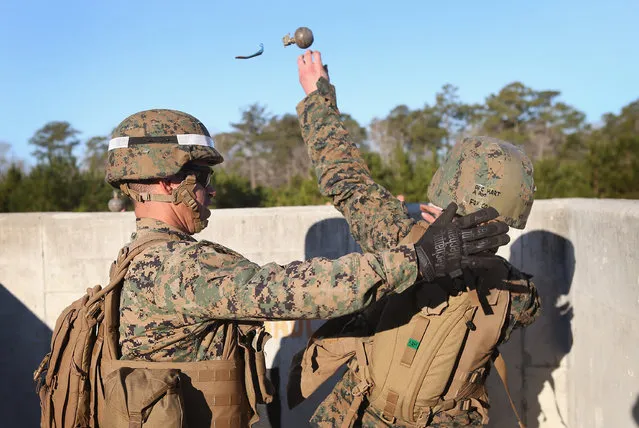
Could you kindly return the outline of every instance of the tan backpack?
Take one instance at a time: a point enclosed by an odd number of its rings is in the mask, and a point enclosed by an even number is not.
[[[475,408],[482,416],[484,424],[488,422],[487,408],[488,400],[484,384],[491,358],[495,360],[495,365],[505,385],[505,366],[496,349],[509,308],[508,266],[504,260],[504,270],[495,274],[495,278],[468,278],[467,289],[453,296],[435,284],[418,284],[411,290],[391,296],[370,311],[368,317],[376,322],[369,337],[354,337],[343,324],[328,322],[314,334],[303,354],[298,354],[294,360],[289,381],[289,400],[294,403],[308,396],[346,361],[359,380],[352,392],[353,402],[344,418],[343,427],[352,427],[365,397],[369,404],[369,409],[390,425],[399,424],[414,427],[427,427],[435,415],[444,412],[452,416]],[[414,227],[407,240],[423,233],[423,229]]]
[[[261,323],[228,323],[224,356],[221,360],[180,363],[119,360],[119,298],[122,282],[131,261],[146,248],[172,239],[169,234],[147,234],[123,248],[111,268],[109,285],[103,289],[99,286],[88,289],[86,294],[66,308],[58,318],[52,337],[51,350],[44,358],[33,375],[41,405],[41,428],[105,427],[110,428],[161,427],[213,427],[238,428],[254,424],[257,420],[256,403],[272,401],[272,387],[266,378],[263,345],[269,337]]]

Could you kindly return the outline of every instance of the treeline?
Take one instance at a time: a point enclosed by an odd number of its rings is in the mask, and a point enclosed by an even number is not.
[[[440,161],[455,140],[469,135],[489,135],[520,145],[534,161],[538,199],[573,197],[616,198],[639,198],[639,99],[622,108],[618,114],[608,112],[598,123],[587,123],[583,113],[560,100],[559,91],[537,91],[515,81],[488,97],[483,104],[468,104],[460,101],[456,86],[445,85],[432,103],[416,110],[399,104],[385,118],[375,119],[365,128],[346,113],[343,118],[353,139],[361,148],[374,178],[396,195],[403,194],[406,201],[425,201],[428,184]],[[239,122],[231,124],[232,131],[215,135],[216,145],[226,158],[225,163],[216,168],[215,181],[217,192],[214,204],[219,208],[322,204],[327,202],[318,191],[296,116],[288,114],[278,116],[268,113],[265,106],[254,104],[244,111]],[[79,131],[66,122],[49,122],[29,140],[37,164],[28,170],[20,160],[8,159],[9,145],[0,143],[0,212],[52,211],[105,211],[114,191],[103,181],[108,136],[97,136],[84,141],[82,158],[78,159],[75,154],[82,142],[78,137]]]

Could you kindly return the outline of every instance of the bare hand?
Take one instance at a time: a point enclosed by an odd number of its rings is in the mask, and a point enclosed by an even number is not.
[[[315,51],[307,50],[306,52],[298,57],[298,71],[300,83],[306,95],[317,90],[317,82],[321,76],[329,80],[328,74],[322,63],[320,51]]]
[[[421,216],[427,223],[431,224],[442,214],[442,209],[434,205],[430,204],[420,204]]]

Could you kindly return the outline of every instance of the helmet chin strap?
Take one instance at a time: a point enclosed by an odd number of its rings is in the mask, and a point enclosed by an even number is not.
[[[199,204],[196,199],[195,193],[195,189],[197,185],[195,175],[188,175],[172,192],[170,195],[160,194],[154,194],[135,191],[129,187],[128,183],[121,183],[120,188],[123,193],[138,202],[154,201],[159,202],[169,202],[177,205],[181,203],[187,206],[191,211],[193,215],[194,229],[193,233],[199,233],[208,225],[208,221],[202,219],[199,209]]]

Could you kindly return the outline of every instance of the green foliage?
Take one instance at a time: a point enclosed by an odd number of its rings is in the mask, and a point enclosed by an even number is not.
[[[28,142],[36,148],[33,153],[38,163],[27,173],[17,163],[12,163],[5,173],[0,174],[0,211],[5,212],[75,211],[103,211],[107,209],[107,202],[111,197],[112,189],[104,180],[103,160],[106,152],[106,137],[94,137],[88,141],[88,168],[81,170],[73,151],[80,142],[76,137],[80,133],[67,122],[51,122],[40,128]]]
[[[108,139],[104,136],[97,136],[89,139],[85,144],[85,153],[84,166],[86,170],[97,177],[104,179],[105,173],[105,165],[107,156],[108,144]]]
[[[426,193],[431,180],[438,166],[438,162],[428,159],[423,159],[417,162],[411,162],[407,154],[400,149],[396,149],[394,157],[395,160],[392,165],[385,165],[379,153],[370,152],[363,155],[363,156],[369,167],[371,174],[375,181],[382,185],[396,196],[402,195],[407,202],[414,201],[426,201]]]
[[[25,175],[20,167],[15,164],[11,164],[4,175],[0,177],[0,212],[17,212],[24,211],[20,205],[20,199],[19,195],[23,192],[23,184],[25,180]]]
[[[72,165],[59,159],[50,164],[46,163],[37,165],[28,173],[24,172],[20,167],[14,164],[10,166],[6,173],[0,177],[0,212],[31,212],[54,211],[106,211],[108,202],[112,194],[112,188],[105,182],[103,177],[97,177],[89,171],[81,171]]]
[[[570,197],[594,197],[593,193],[589,183],[589,176],[587,166],[583,161],[565,160],[554,158],[550,158],[534,162],[534,177],[537,190],[535,194],[535,199],[561,198]]]
[[[501,89],[498,94],[487,97],[485,104],[474,117],[477,133],[502,139],[523,146],[529,156],[534,160],[542,159],[547,156],[556,156],[569,135],[582,129],[586,117],[583,113],[564,103],[557,100],[561,92],[555,91],[536,91],[518,82],[514,82]]]
[[[47,163],[52,164],[55,160],[70,161],[75,162],[75,158],[73,155],[74,148],[79,144],[79,140],[75,137],[80,133],[76,130],[67,122],[51,122],[46,124],[40,129],[35,134],[29,141],[30,144],[36,147],[33,153],[32,153],[39,163]]]
[[[466,135],[492,135],[522,146],[534,162],[537,199],[570,197],[639,198],[639,99],[623,107],[619,114],[610,113],[603,116],[601,126],[588,125],[582,112],[559,100],[559,91],[538,91],[515,81],[487,98],[483,105],[466,104],[460,101],[456,87],[447,84],[436,95],[434,105],[413,110],[402,104],[393,108],[385,118],[373,120],[367,130],[348,114],[341,115],[349,134],[360,148],[374,179],[396,196],[403,195],[406,201],[425,201],[427,188],[441,158],[456,140]],[[227,160],[216,171],[214,182],[217,192],[212,204],[218,208],[230,208],[321,204],[331,202],[319,194],[296,116],[292,115],[272,116],[266,112],[266,107],[255,104],[247,107],[231,132],[215,135],[215,141]],[[50,122],[35,132],[30,141],[37,164],[27,171],[20,161],[8,157],[10,145],[0,142],[0,212],[57,211],[106,211],[114,189],[104,182],[104,166],[107,150],[107,137],[94,136],[84,142],[84,157],[79,162],[73,151],[80,145],[79,132],[67,122]]]
[[[275,189],[270,189],[268,198],[266,202],[266,206],[288,206],[311,205],[320,205],[330,203],[329,199],[322,196],[319,191],[317,181],[313,178],[306,178],[298,176],[293,179],[289,185]]]
[[[49,163],[42,163],[38,165],[30,172],[28,180],[24,184],[22,188],[26,196],[25,207],[25,211],[73,211],[76,207],[81,195],[82,186],[76,185],[80,180],[79,170],[72,162],[68,162],[62,159],[54,159]]]
[[[385,163],[390,164],[403,161],[395,156],[401,152],[413,159],[419,159],[426,157],[436,160],[438,152],[443,148],[447,131],[441,127],[442,121],[442,114],[437,108],[426,105],[422,109],[412,110],[403,104],[393,108],[385,119],[375,119],[371,125],[371,138],[373,142],[380,150],[383,155]]]
[[[216,172],[213,178],[213,184],[216,191],[216,194],[212,202],[213,207],[218,208],[230,208],[253,207],[264,206],[264,202],[267,197],[267,191],[262,187],[258,186],[252,190],[250,182],[247,178],[234,174],[230,174],[221,168],[215,170]]]
[[[596,139],[600,134],[596,133],[589,145],[589,152],[586,160],[590,173],[590,185],[595,197],[612,198],[639,198],[639,136],[625,136],[610,138],[603,137],[600,141]]]
[[[74,211],[86,212],[107,211],[108,202],[113,196],[113,189],[104,179],[104,175],[97,175],[91,170],[81,172],[81,178],[78,184],[82,186],[81,188],[79,200]],[[128,203],[128,210],[132,209],[132,200],[125,199]]]
[[[617,198],[639,198],[639,99],[622,108],[620,115],[608,114],[604,117],[605,125],[600,129],[593,132],[588,138],[586,161],[591,172],[591,187],[596,197]]]

